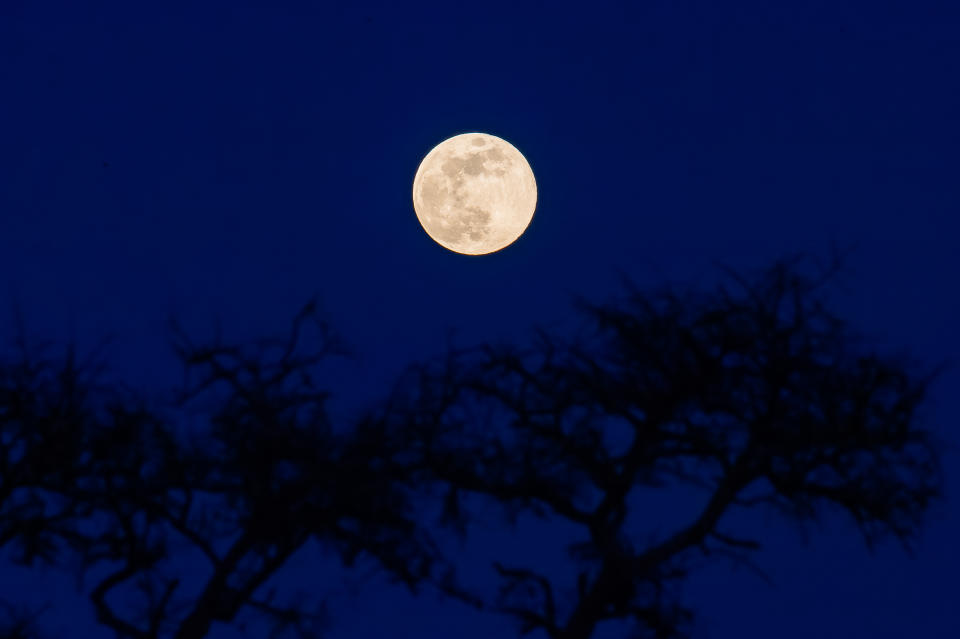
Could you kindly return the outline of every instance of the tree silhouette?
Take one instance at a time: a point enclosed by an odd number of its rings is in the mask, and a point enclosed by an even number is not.
[[[413,519],[409,491],[400,478],[377,469],[381,457],[392,455],[369,430],[335,431],[325,408],[327,394],[314,380],[316,369],[337,353],[336,344],[310,304],[297,317],[289,337],[248,345],[193,345],[181,330],[175,329],[177,351],[186,368],[187,378],[175,410],[153,408],[120,387],[98,385],[92,372],[69,354],[63,361],[41,358],[26,351],[0,375],[0,543],[12,546],[17,563],[73,565],[83,574],[95,575],[89,595],[99,621],[121,637],[194,639],[206,636],[215,623],[237,622],[241,612],[254,611],[269,619],[271,636],[315,637],[322,628],[322,601],[310,606],[275,600],[266,585],[275,572],[311,540],[325,546],[349,563],[362,555],[374,557],[391,576],[412,587],[425,575],[433,559],[432,547]],[[314,328],[313,347],[303,333]]]
[[[590,324],[582,335],[568,339],[542,332],[528,346],[483,346],[410,368],[386,402],[349,423],[334,424],[326,407],[330,395],[320,380],[343,350],[310,303],[284,337],[245,344],[195,343],[175,325],[173,342],[186,374],[176,403],[159,405],[105,379],[97,358],[80,361],[71,350],[59,359],[18,339],[15,355],[0,363],[0,543],[17,563],[71,568],[83,579],[98,621],[119,637],[134,639],[200,639],[217,624],[241,624],[251,613],[263,619],[265,636],[317,637],[325,627],[320,597],[283,592],[277,572],[311,544],[333,553],[349,566],[359,557],[371,557],[389,576],[410,588],[428,584],[461,601],[517,618],[523,632],[539,631],[554,639],[588,639],[607,620],[630,620],[638,637],[683,637],[693,615],[675,589],[699,562],[724,558],[752,566],[761,535],[730,531],[726,515],[738,509],[771,508],[804,525],[831,505],[853,517],[869,545],[891,535],[910,547],[927,506],[941,491],[936,449],[920,412],[932,374],[916,373],[906,361],[874,354],[829,308],[824,292],[834,270],[812,273],[801,260],[784,260],[749,280],[733,273],[711,294],[644,293],[629,287],[626,299],[605,304],[579,303]],[[501,589],[492,599],[461,578],[436,541],[444,526],[468,537],[475,515],[469,496],[481,496],[511,514],[528,513],[573,524],[582,532],[557,575],[495,561]],[[638,492],[689,483],[706,491],[700,514],[668,536],[650,541],[630,517]],[[11,606],[0,611],[0,637],[37,638],[36,614]]]
[[[921,424],[919,412],[933,373],[913,373],[907,361],[870,352],[856,333],[830,310],[826,293],[840,263],[818,270],[801,258],[783,260],[751,279],[731,271],[713,293],[643,293],[629,286],[626,299],[606,304],[578,303],[590,323],[584,334],[569,341],[540,332],[532,346],[487,346],[451,352],[445,359],[414,367],[380,417],[419,448],[423,478],[446,488],[446,522],[463,532],[471,517],[464,495],[483,495],[511,511],[564,520],[579,527],[584,536],[569,547],[569,562],[578,574],[563,594],[575,603],[560,611],[557,578],[523,566],[494,565],[502,582],[499,596],[491,603],[449,574],[440,586],[455,597],[518,618],[523,632],[541,630],[552,639],[588,639],[605,620],[629,620],[637,637],[684,637],[693,613],[680,601],[675,588],[699,562],[724,558],[755,568],[752,555],[760,546],[761,532],[733,533],[724,526],[725,516],[738,509],[770,508],[803,526],[831,507],[851,515],[869,546],[890,535],[910,549],[928,504],[940,493],[941,481],[932,433]],[[637,494],[681,483],[702,487],[705,497],[699,513],[672,534],[649,543],[629,517]]]

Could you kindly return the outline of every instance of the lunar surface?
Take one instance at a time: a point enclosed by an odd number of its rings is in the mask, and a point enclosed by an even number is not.
[[[531,220],[536,206],[537,190],[533,172],[523,155],[513,146],[499,137],[482,133],[466,133],[449,138],[432,149],[420,164],[413,183],[413,204],[420,223],[432,239],[452,251],[473,255],[487,254],[501,249],[512,243],[525,231]]]

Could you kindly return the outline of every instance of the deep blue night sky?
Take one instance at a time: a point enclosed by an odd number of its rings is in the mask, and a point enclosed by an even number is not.
[[[202,337],[219,321],[227,335],[246,337],[283,330],[295,311],[314,294],[357,355],[336,377],[342,412],[384,392],[391,377],[408,362],[443,351],[452,328],[461,342],[525,334],[532,326],[566,321],[574,293],[601,300],[618,292],[618,271],[646,284],[708,281],[717,262],[756,268],[787,252],[853,247],[838,308],[883,347],[906,347],[926,363],[960,355],[960,179],[960,8],[954,3],[739,2],[733,7],[704,2],[475,3],[253,2],[167,3],[67,3],[0,1],[0,294],[4,308],[20,307],[33,334],[91,346],[103,335],[115,336],[108,353],[116,373],[152,392],[177,384],[179,371],[167,346],[165,320],[173,315]],[[848,522],[829,518],[806,544],[784,523],[756,518],[767,544],[761,560],[778,586],[720,567],[691,580],[688,597],[699,606],[698,637],[959,637],[960,508],[950,501],[934,510],[914,560],[890,544],[871,558]],[[418,161],[439,141],[470,130],[503,136],[526,155],[540,187],[537,213],[525,236],[505,250],[482,258],[457,255],[430,241],[416,220],[409,196]],[[336,610],[332,638],[385,636],[423,639],[512,637],[513,623],[406,593],[372,580],[363,597]],[[491,526],[469,555],[480,567],[490,557],[546,553],[552,540]],[[0,568],[0,595],[57,596],[72,591],[68,580]],[[958,371],[952,369],[939,383],[928,415],[955,441]],[[86,603],[63,595],[47,622],[70,636],[88,636]],[[287,579],[323,594],[337,589],[338,572],[298,565]],[[668,501],[646,514],[654,529],[667,526],[686,506]],[[958,492],[957,453],[946,451],[948,500]],[[0,335],[10,335],[12,312],[2,311]]]

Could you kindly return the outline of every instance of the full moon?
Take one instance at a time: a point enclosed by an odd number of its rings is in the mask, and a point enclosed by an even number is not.
[[[423,159],[414,178],[413,203],[419,221],[429,236],[441,245],[457,253],[479,255],[495,252],[514,242],[528,227],[536,208],[537,188],[533,173],[524,156],[513,145],[498,137],[483,133],[466,133],[449,138],[432,149]]]

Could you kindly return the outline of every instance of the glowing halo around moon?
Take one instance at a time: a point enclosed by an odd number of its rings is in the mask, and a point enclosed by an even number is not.
[[[413,189],[413,204],[419,221],[429,236],[439,244],[454,252],[471,255],[489,254],[508,246],[523,234],[533,217],[537,200],[537,188],[533,172],[523,155],[513,145],[498,137],[483,133],[465,133],[445,140],[431,150],[423,159],[414,178]]]

